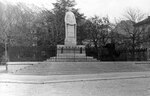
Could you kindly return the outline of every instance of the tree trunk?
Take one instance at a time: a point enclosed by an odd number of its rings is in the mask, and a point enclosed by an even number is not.
[[[133,36],[132,45],[132,51],[133,61],[135,61],[135,38]]]

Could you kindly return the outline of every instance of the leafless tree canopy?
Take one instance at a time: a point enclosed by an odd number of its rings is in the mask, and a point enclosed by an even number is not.
[[[146,14],[141,11],[142,10],[129,8],[125,11],[124,15],[125,19],[129,20],[136,23],[144,19],[146,15]]]

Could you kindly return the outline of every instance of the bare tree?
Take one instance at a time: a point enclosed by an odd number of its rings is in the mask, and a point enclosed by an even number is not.
[[[142,42],[143,44],[143,40],[142,39],[144,38],[140,38],[143,36],[141,36],[145,29],[144,27],[141,29],[134,27],[135,24],[140,21],[143,20],[146,15],[146,14],[141,11],[138,9],[132,9],[130,8],[126,10],[124,16],[126,20],[123,20],[120,22],[119,23],[117,26],[119,26],[119,27],[122,31],[125,36],[125,41],[128,41],[129,48],[130,46],[133,50],[133,59],[134,57],[134,52],[135,48],[139,47]]]
[[[7,4],[8,5],[4,5],[2,10],[2,14],[0,19],[1,20],[0,24],[1,28],[1,33],[0,31],[1,36],[0,37],[2,41],[6,41],[5,40],[11,45],[15,45],[15,46],[19,44],[22,45],[26,45],[30,44],[32,38],[31,35],[32,35],[31,32],[32,26],[36,16],[36,12],[34,12],[29,8],[25,5],[23,4],[19,4],[15,5]]]
[[[144,19],[146,15],[146,14],[141,11],[142,10],[129,8],[125,11],[124,17],[126,17],[124,18],[131,21],[135,23],[136,23]]]
[[[109,37],[110,37],[109,35],[111,30],[110,23],[108,17],[99,18],[101,17],[98,16],[97,16],[90,18],[87,22],[87,28],[86,26],[88,34],[88,38],[91,39],[94,44],[94,45],[97,50],[97,47],[101,46],[105,46],[108,41]]]
[[[33,21],[34,21],[35,15],[36,12],[33,12],[30,8],[25,5],[21,3],[20,3],[16,5],[8,4],[10,3],[6,4],[0,3],[0,13],[1,11],[0,20],[0,43],[3,43],[5,46],[5,56],[8,60],[7,51],[9,46],[27,46],[31,43],[33,38],[32,39],[31,29]]]

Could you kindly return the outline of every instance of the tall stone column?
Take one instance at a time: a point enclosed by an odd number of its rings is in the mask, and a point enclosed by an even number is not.
[[[75,26],[77,26],[75,16],[73,12],[71,12],[71,8],[68,8],[68,12],[66,12],[65,17],[65,45],[70,46],[68,45],[73,46],[77,45],[76,32],[77,27]]]

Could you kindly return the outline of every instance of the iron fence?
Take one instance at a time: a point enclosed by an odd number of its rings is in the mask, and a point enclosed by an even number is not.
[[[41,47],[37,47],[36,45],[36,47],[32,47],[18,46],[10,46],[12,47],[8,47],[8,51],[9,61],[43,61],[53,56],[56,56],[56,46]]]
[[[93,47],[89,48],[86,48],[86,54],[89,56],[93,56],[93,57],[98,59],[102,61],[147,61],[148,59],[148,53],[147,48],[139,48],[134,50],[132,49],[119,49],[117,50],[112,48],[102,47],[97,49],[99,50],[97,50]]]
[[[111,48],[102,47],[104,48],[98,48],[98,50],[97,50],[93,47],[85,48],[84,52],[83,50],[82,48],[78,49],[74,49],[72,53],[72,55],[68,56],[62,55],[66,50],[68,51],[71,49],[60,49],[61,54],[57,52],[57,46],[39,47],[28,47],[18,46],[14,46],[12,47],[8,47],[8,52],[9,60],[12,61],[43,61],[47,60],[56,62],[59,61],[79,61],[98,61],[96,60],[103,61],[145,61],[149,60],[150,55],[148,55],[150,52],[148,49],[144,48],[139,48],[134,50],[130,49],[120,49],[116,50]],[[4,50],[0,52],[3,54],[3,55],[0,55],[2,60],[4,51]],[[81,55],[81,52],[83,54],[84,53],[84,57],[83,55]]]

